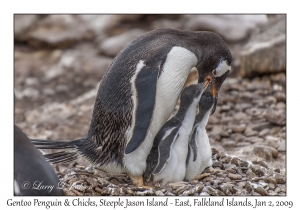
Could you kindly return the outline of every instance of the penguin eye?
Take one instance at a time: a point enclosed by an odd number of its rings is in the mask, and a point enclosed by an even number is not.
[[[213,70],[212,72],[213,76],[216,76],[217,73],[216,70]]]

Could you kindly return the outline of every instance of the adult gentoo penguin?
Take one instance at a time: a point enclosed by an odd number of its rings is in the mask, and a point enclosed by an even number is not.
[[[84,156],[93,163],[112,173],[127,172],[136,185],[143,185],[142,175],[146,167],[146,159],[151,149],[156,134],[168,119],[173,111],[185,82],[192,67],[197,68],[199,75],[199,82],[203,82],[207,77],[212,83],[212,88],[215,99],[215,107],[220,86],[226,78],[231,68],[231,53],[222,38],[213,32],[201,32],[183,31],[172,29],[157,29],[144,34],[135,39],[119,52],[109,67],[102,79],[96,99],[89,131],[85,137],[71,141],[45,141],[33,140],[34,144],[41,148],[52,148],[56,149],[75,148],[76,151],[64,152],[48,157],[49,161],[61,162],[73,159],[80,155]]]
[[[197,110],[197,107],[202,94],[205,90],[209,82],[205,81],[196,85],[192,85],[184,89],[180,99],[180,108],[174,117],[167,121],[158,133],[154,140],[152,148],[147,158],[147,167],[144,176],[147,181],[161,182],[164,185],[168,183],[181,181],[184,179],[186,170],[186,161],[188,150],[188,143],[190,134],[192,130]]]
[[[41,152],[37,150],[24,133],[16,126],[14,126],[14,183],[15,181],[14,191],[15,195],[28,195],[32,196],[45,195],[56,195],[63,196],[64,194],[63,190],[60,187],[59,180],[56,174],[51,166],[46,161]]]
[[[199,112],[196,116],[192,132],[190,137],[189,144],[189,150],[187,159],[186,164],[186,171],[185,180],[189,181],[196,177],[196,175],[201,174],[205,168],[212,165],[212,151],[210,145],[209,139],[205,128],[207,124],[209,118],[210,112],[213,106],[213,97],[210,89],[208,87],[206,91],[202,96],[199,103]]]

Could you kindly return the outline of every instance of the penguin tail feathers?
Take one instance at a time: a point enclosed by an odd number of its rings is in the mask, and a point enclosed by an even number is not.
[[[55,152],[57,153],[44,154],[45,159],[49,162],[54,163],[63,163],[70,162],[78,158],[79,154],[77,148],[79,144],[82,139],[66,141],[58,140],[45,140],[31,139],[31,141],[35,146],[38,149],[74,149],[69,151]]]
[[[35,146],[36,148],[41,149],[63,149],[76,148],[76,146],[80,141],[82,139],[68,141],[56,140],[45,140],[31,139],[31,141]]]
[[[59,163],[65,163],[70,162],[77,159],[79,154],[78,153],[77,151],[62,151],[64,152],[60,152],[48,154],[44,155],[45,159],[49,162],[54,163],[52,164]]]

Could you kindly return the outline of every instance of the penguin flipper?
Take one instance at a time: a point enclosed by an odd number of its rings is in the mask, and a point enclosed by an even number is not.
[[[140,71],[137,76],[135,81],[136,97],[136,111],[134,114],[135,120],[135,124],[133,129],[133,133],[132,137],[128,143],[124,154],[128,154],[136,150],[142,143],[145,140],[147,132],[151,122],[155,106],[156,90],[157,81],[159,73],[159,69],[151,69],[145,65]]]
[[[196,139],[198,138],[197,135],[198,137],[198,132],[197,128],[195,128],[190,141],[189,144],[192,150],[193,156],[193,160],[194,162],[197,158],[197,144]]]
[[[165,166],[166,166],[169,161],[171,157],[171,153],[172,147],[177,138],[179,137],[178,128],[172,131],[170,135],[160,142],[158,149],[159,154],[157,166],[156,167],[152,173],[155,175],[161,172]]]

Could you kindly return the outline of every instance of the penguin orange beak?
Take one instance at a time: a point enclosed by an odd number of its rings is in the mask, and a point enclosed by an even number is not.
[[[214,104],[212,109],[210,113],[213,114],[216,110],[218,99],[218,92],[229,73],[229,71],[228,70],[225,74],[219,77],[215,77],[214,75],[210,74],[209,75],[205,77],[205,79],[210,81],[211,83],[211,92],[213,96],[214,100]]]
[[[206,80],[210,82],[211,84],[211,90],[214,101],[213,103],[213,107],[211,111],[211,115],[215,112],[218,98],[218,89],[216,87],[215,83],[215,79],[213,79],[210,75],[206,77]]]

